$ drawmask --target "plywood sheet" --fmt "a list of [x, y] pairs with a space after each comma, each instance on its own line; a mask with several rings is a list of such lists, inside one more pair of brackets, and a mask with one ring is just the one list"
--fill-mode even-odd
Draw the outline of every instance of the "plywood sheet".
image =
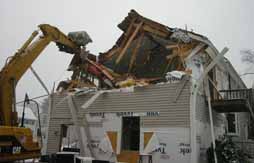
[[112, 147], [113, 150], [116, 154], [117, 146], [117, 132], [113, 131], [108, 131], [107, 134], [110, 140]]
[[144, 150], [146, 146], [150, 140], [153, 134], [153, 132], [144, 132]]

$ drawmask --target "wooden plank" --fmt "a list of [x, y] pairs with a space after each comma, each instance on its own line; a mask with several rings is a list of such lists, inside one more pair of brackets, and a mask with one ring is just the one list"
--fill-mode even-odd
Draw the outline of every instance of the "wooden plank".
[[184, 58], [187, 57], [192, 50], [193, 46], [193, 44], [186, 44], [188, 45], [184, 44], [180, 44], [178, 50], [178, 54], [182, 63], [182, 64], [184, 67], [185, 69], [186, 67], [186, 66]]
[[177, 49], [177, 55], [182, 56], [180, 57], [185, 58], [194, 50], [192, 50], [194, 45], [192, 44], [194, 43], [189, 43], [191, 44], [176, 44], [172, 45], [172, 44], [170, 45], [168, 45], [167, 44], [166, 49], [173, 49], [173, 51], [176, 51]]
[[126, 44], [127, 41], [129, 36], [131, 33], [133, 26], [134, 28], [134, 23], [136, 19], [132, 19], [130, 24], [126, 32], [122, 34], [124, 35], [124, 37], [122, 42], [121, 43], [120, 47], [121, 47], [125, 46], [123, 45]]
[[139, 48], [140, 48], [141, 43], [142, 39], [143, 41], [144, 33], [142, 33], [137, 42], [136, 46], [133, 51], [130, 61], [128, 71], [128, 73], [131, 71], [133, 64], [136, 59], [136, 56]]
[[168, 60], [170, 60], [177, 56], [177, 54], [169, 54], [171, 55], [167, 55], [166, 58]]
[[131, 43], [139, 31], [140, 28], [142, 27], [143, 23], [142, 21], [141, 23], [139, 23], [135, 30], [132, 34], [122, 50], [118, 56], [118, 58], [116, 60], [116, 64], [118, 64], [121, 60], [124, 54]]
[[112, 147], [113, 150], [116, 154], [117, 146], [117, 132], [113, 131], [107, 131], [107, 134], [110, 140]]
[[87, 58], [86, 57], [86, 61], [97, 68], [99, 70], [111, 81], [115, 80], [114, 79], [114, 78], [104, 67], [97, 63]]
[[178, 45], [177, 44], [171, 45], [173, 44], [169, 45], [166, 45], [165, 49], [166, 48], [167, 49], [178, 48]]
[[203, 81], [207, 75], [208, 73], [214, 66], [219, 65], [218, 62], [219, 64], [220, 60], [223, 60], [223, 57], [225, 54], [229, 49], [226, 47], [218, 54], [217, 55], [214, 59], [213, 57], [213, 59], [205, 69], [201, 76], [200, 77], [197, 82], [197, 86], [196, 90], [198, 90], [201, 85], [202, 82], [203, 84]]
[[153, 134], [153, 132], [144, 132], [144, 148], [145, 150], [146, 146], [150, 140]]
[[122, 152], [118, 155], [117, 156], [117, 160], [118, 162], [131, 163], [137, 163], [139, 159], [139, 151], [120, 151]]
[[176, 69], [178, 71], [183, 71], [182, 67], [183, 68], [184, 67], [184, 63], [181, 57], [181, 56], [178, 55], [178, 56], [177, 60], [178, 58], [177, 62], [178, 60], [177, 64]]
[[164, 37], [164, 38], [168, 36], [168, 33], [163, 32], [157, 29], [155, 29], [147, 25], [144, 25], [143, 29], [146, 31], [159, 36]]
[[78, 119], [77, 109], [73, 101], [73, 97], [72, 96], [68, 96], [67, 98], [68, 102], [68, 105], [71, 113], [72, 119], [74, 123], [76, 132], [78, 134], [79, 138], [79, 140], [78, 140], [81, 147], [81, 155], [84, 156], [94, 156], [92, 152], [91, 146], [89, 145], [87, 147], [87, 143], [90, 144], [91, 141], [88, 140], [90, 140], [89, 135], [91, 134], [84, 132], [82, 132], [79, 124]]
[[[220, 99], [224, 99], [223, 98], [220, 93], [219, 90], [218, 90], [216, 85], [209, 76], [207, 76], [209, 81], [210, 81], [214, 88], [216, 92], [220, 97]], [[217, 95], [216, 94], [216, 96], [217, 96]]]
[[108, 53], [107, 54], [105, 57], [105, 60], [107, 60], [114, 56], [120, 49], [121, 48], [117, 47], [113, 49]]
[[172, 54], [175, 56], [173, 57], [170, 59], [169, 59], [166, 67], [164, 71], [164, 76], [168, 71], [168, 69], [173, 60], [177, 55], [176, 54]]
[[196, 54], [203, 48], [205, 47], [205, 44], [203, 43], [201, 43], [197, 45], [191, 52], [187, 57], [185, 60], [189, 60], [191, 58]]

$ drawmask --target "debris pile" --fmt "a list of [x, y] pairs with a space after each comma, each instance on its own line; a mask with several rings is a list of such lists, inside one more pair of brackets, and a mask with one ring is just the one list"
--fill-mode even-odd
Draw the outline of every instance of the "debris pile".
[[[67, 82], [61, 83], [60, 87], [64, 87], [64, 90], [77, 87], [92, 87], [96, 86], [102, 88], [114, 88], [125, 87], [133, 85], [145, 85], [167, 81], [166, 77], [168, 72], [175, 71], [180, 71], [187, 74], [191, 74], [192, 70], [186, 64], [186, 59], [191, 53], [195, 47], [200, 46], [200, 41], [193, 39], [189, 34], [201, 37], [203, 36], [184, 30], [176, 28], [171, 28], [146, 18], [140, 15], [132, 9], [128, 15], [118, 26], [123, 32], [122, 34], [113, 47], [106, 52], [99, 54], [98, 58], [93, 54], [86, 50], [85, 45], [91, 41], [91, 39], [86, 32], [84, 32], [77, 36], [73, 33], [68, 36], [75, 40], [80, 40], [77, 42], [83, 46], [82, 50], [80, 54], [75, 54], [71, 62], [68, 70], [73, 71], [73, 74], [71, 78], [72, 84], [66, 84], [69, 86], [64, 86]], [[201, 46], [196, 53], [205, 49], [205, 46]], [[82, 37], [85, 37], [85, 44], [81, 44]]]

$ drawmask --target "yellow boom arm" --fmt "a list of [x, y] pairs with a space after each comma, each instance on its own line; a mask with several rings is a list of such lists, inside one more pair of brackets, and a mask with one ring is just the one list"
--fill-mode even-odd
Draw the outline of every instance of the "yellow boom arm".
[[38, 39], [32, 42], [34, 38], [38, 35], [39, 31], [34, 31], [31, 36], [24, 44], [6, 64], [3, 68], [0, 73], [0, 126], [17, 126], [17, 114], [15, 110], [15, 88], [16, 84], [22, 76], [29, 68], [34, 61], [51, 41], [62, 44], [72, 49], [77, 52], [79, 51], [79, 47], [63, 33], [55, 27], [51, 26], [47, 24], [38, 25], [42, 33], [42, 34]]

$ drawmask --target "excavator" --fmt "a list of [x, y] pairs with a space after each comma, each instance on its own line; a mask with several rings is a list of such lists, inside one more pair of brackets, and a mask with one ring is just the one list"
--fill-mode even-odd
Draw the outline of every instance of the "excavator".
[[[67, 36], [57, 28], [48, 24], [39, 24], [39, 30], [34, 31], [27, 41], [23, 45], [12, 57], [9, 57], [4, 66], [0, 72], [0, 162], [14, 162], [18, 160], [24, 160], [29, 159], [36, 158], [40, 157], [40, 150], [41, 148], [38, 142], [34, 142], [31, 129], [19, 126], [18, 122], [18, 118], [16, 108], [15, 88], [18, 82], [25, 72], [30, 68], [32, 64], [35, 60], [47, 46], [51, 42], [55, 42], [59, 48], [63, 49], [67, 52], [75, 55], [79, 55], [82, 51], [82, 46], [78, 45], [74, 40]], [[113, 82], [113, 77], [94, 62], [86, 58], [87, 63], [90, 69], [96, 70], [93, 75], [100, 77], [104, 79], [108, 79]], [[35, 40], [33, 39], [38, 38]]]

